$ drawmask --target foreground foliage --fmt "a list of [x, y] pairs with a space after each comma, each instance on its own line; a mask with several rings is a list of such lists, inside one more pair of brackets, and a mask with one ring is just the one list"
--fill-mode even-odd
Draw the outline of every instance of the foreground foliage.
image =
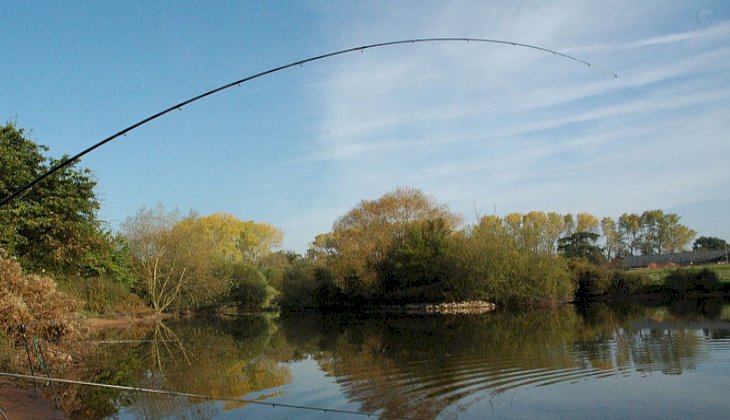
[[3, 334], [20, 342], [35, 335], [50, 341], [57, 341], [62, 338], [74, 335], [78, 332], [76, 317], [81, 306], [80, 302], [59, 291], [55, 282], [49, 277], [24, 274], [18, 262], [5, 256], [0, 252], [0, 315], [0, 326]]
[[[16, 256], [24, 268], [35, 271], [45, 270], [60, 274], [70, 274], [88, 277], [103, 274], [118, 268], [115, 264], [112, 237], [104, 231], [102, 223], [97, 214], [100, 204], [93, 191], [96, 183], [88, 169], [78, 169], [72, 164], [40, 182], [21, 197], [0, 207], [0, 248], [4, 248], [10, 255]], [[0, 127], [0, 197], [6, 196], [48, 170], [52, 166], [59, 161], [45, 156], [46, 148], [28, 139], [24, 130], [16, 128], [12, 122]]]

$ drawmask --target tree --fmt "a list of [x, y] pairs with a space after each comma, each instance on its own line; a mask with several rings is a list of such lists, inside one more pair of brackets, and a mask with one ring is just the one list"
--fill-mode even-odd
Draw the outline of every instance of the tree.
[[310, 247], [307, 251], [307, 258], [315, 260], [324, 259], [335, 254], [336, 252], [336, 246], [333, 239], [332, 233], [316, 234], [314, 241], [310, 243]]
[[664, 221], [665, 216], [662, 210], [647, 210], [641, 214], [641, 223], [643, 234], [641, 251], [643, 255], [661, 254], [666, 240], [666, 227]]
[[559, 242], [558, 248], [561, 254], [568, 258], [582, 258], [594, 263], [598, 263], [601, 261], [602, 253], [601, 249], [596, 244], [599, 237], [598, 233], [588, 232], [577, 232], [569, 236], [560, 239]]
[[262, 272], [255, 268], [241, 263], [231, 263], [227, 265], [228, 269], [227, 278], [229, 278], [231, 289], [229, 293], [230, 298], [234, 299], [240, 306], [247, 307], [264, 308], [269, 307], [279, 294], [278, 291], [271, 286]]
[[568, 213], [563, 216], [564, 221], [564, 225], [563, 236], [568, 236], [574, 232], [575, 230], [575, 220], [572, 214]]
[[544, 212], [536, 211], [531, 211], [523, 216], [522, 225], [522, 229], [523, 247], [532, 251], [533, 252], [538, 252], [542, 250], [549, 251], [546, 247], [546, 234], [548, 222], [548, 217]]
[[629, 255], [635, 255], [635, 252], [641, 248], [642, 238], [642, 222], [641, 217], [636, 214], [625, 213], [620, 216], [618, 224], [619, 231], [625, 248], [628, 249]]
[[243, 221], [230, 214], [224, 213], [215, 213], [207, 216], [190, 218], [181, 221], [181, 226], [186, 226], [191, 229], [196, 229], [204, 241], [210, 244], [216, 259], [229, 262], [240, 262], [245, 261], [252, 264], [271, 253], [273, 248], [280, 245], [283, 239], [283, 233], [270, 224], [251, 221]]
[[647, 255], [667, 253], [671, 253], [683, 250], [689, 244], [696, 234], [696, 232], [679, 223], [680, 218], [677, 214], [671, 213], [666, 214], [661, 210], [648, 210], [641, 214], [642, 238], [642, 254]]
[[384, 288], [386, 293], [394, 293], [399, 297], [403, 297], [429, 301], [440, 300], [448, 293], [451, 279], [454, 272], [449, 250], [450, 246], [449, 239], [453, 232], [451, 228], [441, 219], [413, 223], [401, 244], [392, 248], [391, 254], [384, 264], [388, 268], [383, 275]]
[[[111, 254], [111, 237], [105, 233], [97, 214], [100, 204], [94, 192], [95, 182], [89, 169], [78, 169], [72, 164], [44, 179], [20, 197], [0, 207], [0, 247], [18, 258], [25, 268], [34, 271], [45, 270], [63, 274], [96, 275], [106, 267], [104, 256]], [[42, 174], [59, 161], [44, 156], [47, 148], [28, 139], [23, 129], [16, 128], [12, 122], [0, 127], [0, 197], [5, 197]]]
[[679, 217], [674, 214], [668, 214], [665, 223], [667, 223], [667, 230], [665, 248], [667, 252], [672, 253], [684, 251], [695, 236], [696, 236], [697, 232], [684, 225], [679, 223]]
[[[176, 226], [183, 220], [178, 210], [167, 212], [161, 204], [153, 209], [142, 208], [135, 215], [126, 219], [120, 227], [130, 246], [130, 253], [134, 268], [141, 281], [140, 287], [152, 307], [159, 313], [182, 301], [201, 301], [200, 296], [195, 292], [202, 292], [202, 297], [207, 297], [204, 278], [212, 274], [212, 247], [202, 241], [201, 235], [195, 235], [187, 225]], [[193, 219], [195, 215], [190, 215], [187, 219]]]
[[155, 209], [140, 209], [135, 216], [128, 218], [122, 225], [122, 231], [128, 242], [133, 265], [140, 279], [145, 296], [156, 311], [161, 312], [173, 305], [198, 306], [213, 302], [231, 292], [232, 297], [248, 305], [268, 305], [275, 295], [256, 265], [257, 261], [271, 252], [271, 247], [281, 242], [281, 232], [271, 225], [239, 220], [232, 215], [220, 213], [202, 217], [192, 213], [183, 218], [178, 211], [167, 211], [159, 204]]
[[621, 236], [616, 223], [611, 217], [604, 217], [601, 221], [601, 229], [606, 242], [605, 251], [606, 258], [610, 260], [622, 254], [622, 245]]
[[713, 237], [701, 236], [694, 241], [693, 246], [693, 250], [726, 250], [729, 244], [724, 240], [717, 237]]
[[593, 215], [589, 213], [579, 213], [576, 217], [577, 222], [576, 225], [576, 232], [589, 232], [596, 233], [599, 227], [599, 220]]
[[393, 246], [402, 242], [408, 231], [411, 224], [432, 220], [441, 219], [448, 228], [453, 229], [460, 222], [459, 218], [417, 189], [409, 188], [399, 188], [375, 200], [365, 200], [337, 220], [327, 240], [329, 251], [328, 263], [340, 283], [340, 288], [354, 296], [358, 295], [367, 297], [380, 292], [380, 279], [378, 275], [378, 269], [391, 251]]
[[565, 218], [561, 215], [555, 212], [549, 212], [547, 215], [547, 224], [545, 232], [545, 246], [551, 253], [555, 253], [556, 251], [557, 242], [561, 235], [566, 229], [566, 225]]
[[508, 221], [492, 216], [482, 218], [477, 225], [468, 227], [454, 235], [451, 254], [454, 260], [452, 269], [456, 271], [451, 275], [449, 292], [455, 300], [485, 299], [500, 304], [518, 304], [566, 300], [572, 297], [574, 287], [565, 260], [554, 255], [546, 249], [534, 251], [520, 246], [513, 238], [513, 230]]

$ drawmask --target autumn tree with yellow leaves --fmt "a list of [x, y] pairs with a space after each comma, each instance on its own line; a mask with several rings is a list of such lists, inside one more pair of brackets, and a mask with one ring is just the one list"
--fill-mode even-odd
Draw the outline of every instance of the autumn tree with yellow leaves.
[[254, 266], [255, 262], [281, 243], [282, 233], [269, 224], [240, 220], [229, 214], [219, 213], [202, 217], [192, 213], [183, 218], [178, 211], [168, 211], [159, 205], [153, 209], [141, 208], [135, 216], [128, 218], [122, 225], [122, 231], [129, 244], [132, 263], [139, 280], [139, 287], [150, 304], [159, 313], [173, 306], [182, 305], [195, 307], [213, 302], [255, 277], [255, 287], [265, 289], [268, 285], [255, 273], [245, 268]]

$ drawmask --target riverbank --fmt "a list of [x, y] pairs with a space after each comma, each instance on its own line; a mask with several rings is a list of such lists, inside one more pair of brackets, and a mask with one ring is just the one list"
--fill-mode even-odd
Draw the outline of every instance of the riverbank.
[[160, 314], [130, 314], [120, 315], [113, 317], [90, 317], [85, 319], [84, 323], [87, 328], [91, 330], [95, 330], [107, 328], [120, 328], [130, 326], [149, 324], [153, 324], [161, 320], [175, 317], [175, 314], [165, 313]]
[[68, 418], [64, 412], [56, 408], [54, 403], [41, 395], [35, 392], [33, 385], [25, 382], [6, 378], [0, 378], [0, 409], [6, 418], [10, 420], [64, 420]]
[[412, 314], [478, 314], [490, 312], [496, 310], [496, 306], [493, 302], [479, 301], [464, 301], [462, 302], [436, 303], [406, 304], [402, 305], [366, 307], [366, 311], [371, 312], [401, 313]]

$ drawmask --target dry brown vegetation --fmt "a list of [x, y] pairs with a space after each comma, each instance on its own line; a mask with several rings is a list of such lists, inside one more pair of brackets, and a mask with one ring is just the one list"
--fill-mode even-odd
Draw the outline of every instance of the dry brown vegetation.
[[23, 273], [20, 264], [14, 259], [6, 257], [0, 250], [0, 314], [0, 326], [2, 334], [18, 342], [28, 337], [36, 336], [54, 342], [78, 333], [79, 310], [82, 303], [58, 290], [56, 282], [49, 277]]

